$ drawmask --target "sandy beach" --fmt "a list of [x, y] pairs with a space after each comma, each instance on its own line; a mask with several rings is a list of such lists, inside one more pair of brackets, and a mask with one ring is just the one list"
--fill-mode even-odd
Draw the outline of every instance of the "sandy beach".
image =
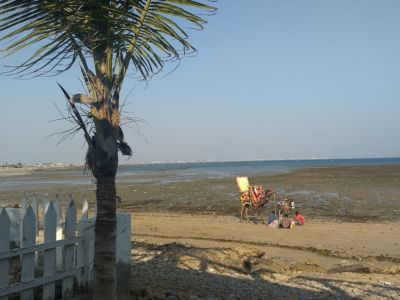
[[400, 295], [400, 259], [398, 241], [400, 230], [400, 224], [382, 224], [315, 222], [309, 222], [305, 227], [296, 227], [290, 230], [271, 229], [264, 225], [255, 225], [251, 223], [241, 223], [229, 216], [208, 216], [202, 215], [137, 213], [132, 215], [133, 267], [132, 290], [138, 294], [145, 287], [151, 287], [152, 291], [162, 293], [169, 290], [186, 295], [191, 295], [191, 299], [244, 299], [281, 299], [285, 298], [296, 299], [397, 299]]
[[[294, 299], [396, 299], [400, 297], [400, 185], [400, 166], [389, 166], [326, 167], [303, 169], [284, 174], [249, 177], [251, 184], [276, 189], [276, 201], [286, 198], [294, 198], [296, 207], [306, 218], [306, 226], [287, 230], [271, 229], [264, 225], [244, 222], [239, 222], [240, 209], [239, 192], [234, 178], [176, 178], [174, 171], [164, 171], [152, 176], [119, 177], [117, 181], [117, 193], [122, 199], [117, 212], [132, 213], [132, 300], [171, 291], [182, 296], [178, 299], [264, 299], [282, 299], [288, 297]], [[35, 192], [39, 200], [46, 194], [53, 200], [58, 193], [65, 204], [70, 193], [79, 207], [82, 195], [88, 199], [91, 211], [93, 211], [95, 186], [90, 176], [67, 172], [48, 174], [39, 172], [35, 174], [0, 177], [0, 202], [2, 206], [13, 206], [19, 202], [25, 192], [29, 200]], [[275, 206], [272, 199], [265, 209], [265, 219]], [[254, 221], [253, 210], [250, 209], [251, 220]]]

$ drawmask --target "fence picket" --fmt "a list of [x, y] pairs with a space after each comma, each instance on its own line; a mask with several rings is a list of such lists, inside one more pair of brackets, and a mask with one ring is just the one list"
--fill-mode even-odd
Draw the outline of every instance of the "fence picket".
[[25, 194], [24, 194], [22, 199], [21, 202], [21, 214], [22, 216], [21, 215], [22, 219], [25, 215], [27, 210], [27, 199]]
[[[0, 215], [0, 229], [1, 227], [0, 236], [0, 252], [6, 252], [9, 250], [10, 242], [10, 231], [11, 223], [5, 208], [2, 208]], [[0, 260], [0, 288], [8, 287], [9, 282], [9, 262], [8, 258]], [[0, 300], [7, 300], [9, 296], [0, 296]]]
[[[36, 238], [35, 228], [35, 224], [37, 220], [33, 210], [31, 206], [29, 205], [24, 218], [23, 223], [23, 232], [21, 242], [21, 246], [24, 247], [34, 246]], [[35, 263], [35, 252], [23, 255], [22, 256], [22, 261], [21, 282], [27, 282], [34, 279]], [[21, 291], [21, 300], [29, 300], [33, 299], [34, 293], [32, 288]]]
[[[62, 240], [63, 238], [63, 232], [62, 211], [62, 206], [58, 195], [57, 193], [56, 198], [56, 199], [54, 203], [54, 207], [57, 215], [56, 222], [56, 240]], [[56, 251], [57, 259], [57, 270], [62, 270], [62, 266], [63, 256], [62, 258], [63, 251], [63, 247], [57, 247]]]
[[[35, 244], [38, 244], [39, 242], [39, 229], [38, 208], [38, 202], [35, 192], [34, 194], [31, 206], [34, 214], [35, 216]], [[38, 261], [38, 252], [36, 252], [35, 255], [35, 263], [39, 262]]]
[[70, 193], [67, 205], [67, 207], [69, 207], [71, 202], [73, 201], [72, 195]]
[[43, 200], [43, 228], [45, 228], [45, 216], [50, 203], [47, 193], [46, 192], [45, 197]]
[[[50, 202], [48, 208], [44, 217], [44, 243], [52, 242], [56, 241], [56, 226], [57, 214], [55, 210], [54, 206], [52, 202]], [[45, 250], [44, 256], [43, 275], [46, 277], [54, 274], [56, 269], [56, 250], [54, 247], [53, 249]], [[55, 298], [55, 282], [51, 282], [43, 285], [43, 300], [51, 300]]]
[[85, 196], [83, 194], [82, 199], [82, 213], [81, 217], [82, 221], [84, 219], [88, 219], [88, 204]]
[[23, 224], [24, 217], [26, 213], [27, 207], [27, 199], [25, 194], [25, 192], [21, 201], [21, 216], [20, 221], [21, 219], [20, 228], [20, 244], [22, 244], [22, 240]]
[[[76, 225], [77, 215], [77, 210], [73, 200], [72, 201], [72, 197], [67, 209], [65, 220], [65, 239], [71, 238], [75, 238]], [[75, 250], [75, 245], [64, 246], [64, 271], [72, 270], [75, 266], [75, 256], [74, 258]], [[63, 278], [62, 291], [62, 296], [64, 300], [73, 294], [73, 282], [74, 276], [70, 277]]]

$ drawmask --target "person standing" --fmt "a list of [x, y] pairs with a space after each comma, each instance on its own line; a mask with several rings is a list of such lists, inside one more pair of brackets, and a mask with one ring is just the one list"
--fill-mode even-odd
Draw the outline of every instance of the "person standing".
[[242, 222], [243, 210], [245, 210], [245, 215], [247, 219], [247, 222], [250, 222], [248, 215], [248, 210], [251, 203], [251, 200], [249, 196], [249, 192], [247, 191], [246, 191], [242, 193], [241, 200], [241, 211], [240, 222]]

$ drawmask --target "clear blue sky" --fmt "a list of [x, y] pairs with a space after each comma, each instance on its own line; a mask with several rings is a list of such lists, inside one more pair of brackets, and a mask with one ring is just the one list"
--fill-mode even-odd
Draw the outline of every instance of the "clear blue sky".
[[[216, 5], [219, 9], [217, 14], [209, 18], [204, 32], [190, 31], [190, 42], [200, 51], [197, 57], [183, 59], [178, 69], [167, 77], [154, 77], [147, 87], [130, 79], [125, 81], [123, 99], [136, 86], [128, 97], [130, 116], [146, 119], [146, 123], [139, 124], [140, 132], [148, 142], [134, 130], [125, 129], [126, 139], [135, 153], [129, 161], [215, 160], [366, 157], [400, 156], [399, 130], [400, 126], [400, 1], [396, 0], [256, 1], [220, 0]], [[53, 102], [61, 108], [65, 108], [65, 100], [55, 81], [59, 81], [70, 93], [82, 93], [78, 70], [74, 68], [68, 72], [55, 78], [41, 78], [24, 81], [1, 77], [1, 132], [0, 163], [83, 162], [86, 149], [82, 147], [84, 139], [80, 134], [56, 147], [58, 137], [46, 138], [50, 134], [69, 128], [70, 124], [63, 122], [48, 122], [59, 117]]]

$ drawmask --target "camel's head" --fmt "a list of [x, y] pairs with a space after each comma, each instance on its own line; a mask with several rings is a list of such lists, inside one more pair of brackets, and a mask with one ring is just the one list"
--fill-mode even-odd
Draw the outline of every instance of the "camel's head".
[[265, 192], [265, 197], [266, 199], [270, 198], [274, 193], [275, 195], [275, 191], [271, 189], [267, 189]]

